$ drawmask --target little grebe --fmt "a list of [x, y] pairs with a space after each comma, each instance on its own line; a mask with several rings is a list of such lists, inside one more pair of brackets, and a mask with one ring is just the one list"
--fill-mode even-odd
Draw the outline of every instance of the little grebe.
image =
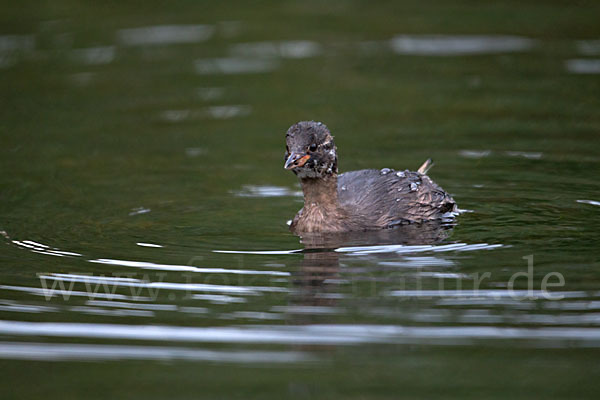
[[406, 170], [401, 172], [386, 168], [379, 170], [372, 169], [348, 172], [338, 175], [336, 147], [331, 134], [323, 123], [311, 121], [302, 121], [291, 126], [286, 135], [285, 169], [292, 170], [300, 180], [304, 196], [304, 206], [295, 217], [290, 227], [294, 233], [363, 231], [389, 228], [404, 224], [438, 220], [456, 211], [457, 207], [452, 197], [425, 175], [430, 165], [430, 159], [416, 172]]

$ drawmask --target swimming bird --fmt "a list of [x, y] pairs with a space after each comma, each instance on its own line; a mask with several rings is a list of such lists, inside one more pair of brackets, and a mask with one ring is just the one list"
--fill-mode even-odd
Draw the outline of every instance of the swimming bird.
[[300, 181], [304, 197], [304, 207], [297, 213], [290, 226], [290, 230], [295, 233], [326, 233], [358, 231], [366, 231], [390, 228], [400, 225], [438, 220], [454, 215], [458, 211], [456, 203], [452, 197], [426, 175], [432, 164], [429, 159], [416, 171], [398, 171], [386, 168], [380, 170], [368, 169], [338, 174], [337, 159], [337, 150], [334, 139], [326, 125], [320, 122], [310, 121], [301, 121], [291, 126], [286, 133], [286, 147], [284, 168], [295, 173]]

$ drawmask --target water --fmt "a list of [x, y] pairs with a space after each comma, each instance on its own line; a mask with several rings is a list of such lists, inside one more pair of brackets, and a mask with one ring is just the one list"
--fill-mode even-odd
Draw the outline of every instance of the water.
[[[418, 2], [370, 4], [285, 2], [265, 6], [171, 3], [168, 9], [139, 9], [121, 4], [108, 8], [59, 2], [50, 7], [10, 6], [0, 17], [0, 247], [0, 357], [2, 398], [302, 398], [493, 397], [597, 398], [600, 346], [600, 261], [598, 257], [600, 85], [597, 73], [598, 7], [510, 4], [424, 6]], [[436, 163], [428, 175], [452, 194], [464, 211], [452, 225], [415, 227], [373, 233], [298, 238], [288, 232], [287, 223], [303, 204], [295, 177], [283, 169], [284, 135], [290, 124], [303, 119], [323, 120], [336, 136], [341, 171], [365, 168], [416, 169], [430, 156]]]

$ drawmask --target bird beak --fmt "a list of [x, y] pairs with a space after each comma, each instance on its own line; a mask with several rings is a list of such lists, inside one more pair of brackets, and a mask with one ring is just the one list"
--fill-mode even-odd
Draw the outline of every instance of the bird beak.
[[300, 154], [292, 152], [286, 161], [284, 165], [284, 168], [289, 170], [293, 169], [297, 167], [301, 167], [310, 159], [310, 155], [306, 154]]

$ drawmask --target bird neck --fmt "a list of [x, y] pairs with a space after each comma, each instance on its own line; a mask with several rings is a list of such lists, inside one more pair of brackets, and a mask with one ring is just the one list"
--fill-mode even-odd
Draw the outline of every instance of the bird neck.
[[317, 178], [309, 178], [301, 179], [301, 184], [304, 196], [304, 206], [311, 208], [316, 207], [326, 209], [339, 208], [337, 186], [337, 173], [323, 177]]

